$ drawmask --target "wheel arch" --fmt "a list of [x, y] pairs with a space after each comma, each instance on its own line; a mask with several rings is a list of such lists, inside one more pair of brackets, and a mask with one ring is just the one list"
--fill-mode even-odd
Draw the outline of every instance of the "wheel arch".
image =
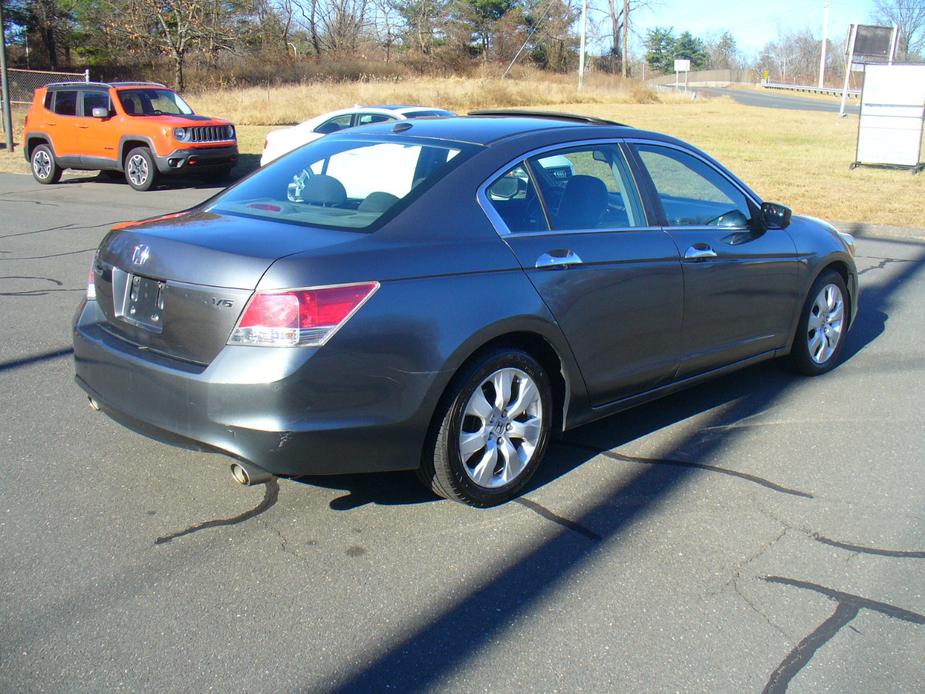
[[856, 312], [855, 307], [857, 299], [857, 278], [849, 265], [844, 259], [838, 258], [832, 258], [821, 264], [819, 270], [813, 275], [808, 287], [807, 292], [811, 289], [820, 276], [829, 271], [835, 271], [841, 276], [845, 284], [848, 295], [847, 299], [849, 303], [847, 314], [848, 316], [848, 328], [852, 326]]
[[31, 133], [26, 136], [25, 145], [25, 152], [27, 160], [31, 160], [32, 154], [35, 148], [43, 144], [48, 146], [55, 158], [57, 158], [54, 147], [49, 136], [44, 133]]
[[145, 147], [150, 150], [152, 157], [157, 157], [157, 151], [152, 140], [146, 136], [127, 135], [120, 138], [119, 149], [119, 162], [124, 169], [125, 164], [125, 160], [129, 152], [136, 147]]

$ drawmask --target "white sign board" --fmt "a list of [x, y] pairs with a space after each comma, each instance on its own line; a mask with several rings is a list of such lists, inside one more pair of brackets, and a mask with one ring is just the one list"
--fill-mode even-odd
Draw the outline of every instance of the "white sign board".
[[674, 62], [674, 68], [675, 72], [690, 72], [690, 59], [676, 59]]
[[925, 65], [867, 65], [861, 99], [861, 107], [855, 164], [882, 164], [915, 167], [919, 167], [923, 128], [925, 121]]

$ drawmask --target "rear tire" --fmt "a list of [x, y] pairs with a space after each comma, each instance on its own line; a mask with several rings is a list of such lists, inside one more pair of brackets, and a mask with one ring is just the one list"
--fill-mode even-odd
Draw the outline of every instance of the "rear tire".
[[813, 284], [805, 301], [789, 358], [789, 367], [796, 372], [810, 376], [816, 376], [828, 372], [836, 365], [845, 341], [848, 325], [850, 299], [842, 276], [836, 271], [830, 270], [821, 274]]
[[553, 402], [549, 377], [539, 363], [527, 353], [513, 348], [500, 348], [481, 355], [464, 367], [451, 384], [438, 409], [425, 444], [424, 454], [418, 474], [422, 481], [440, 496], [476, 507], [487, 507], [504, 503], [518, 494], [530, 480], [545, 455], [551, 429]]
[[138, 147], [131, 150], [125, 158], [125, 178], [127, 182], [135, 191], [148, 191], [156, 184], [158, 173], [154, 159], [148, 147]]
[[41, 184], [51, 184], [56, 183], [60, 180], [63, 170], [57, 163], [50, 147], [44, 143], [35, 147], [30, 157], [30, 161], [34, 178]]

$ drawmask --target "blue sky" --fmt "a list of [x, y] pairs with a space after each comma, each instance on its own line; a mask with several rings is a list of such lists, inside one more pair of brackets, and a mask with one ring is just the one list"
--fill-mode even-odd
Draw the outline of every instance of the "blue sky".
[[[750, 0], [719, 0], [713, 3], [702, 0], [654, 0], [652, 7], [639, 9], [631, 17], [634, 35], [630, 44], [634, 52], [641, 52], [642, 39], [646, 29], [658, 26], [674, 27], [676, 35], [686, 30], [697, 36], [717, 35], [728, 29], [736, 39], [740, 50], [749, 56], [758, 52], [766, 43], [779, 35], [808, 28], [816, 37], [821, 36], [822, 29], [824, 0], [781, 0], [773, 2]], [[873, 0], [830, 0], [829, 27], [829, 38], [837, 44], [846, 39], [849, 23], [870, 23], [873, 10]]]

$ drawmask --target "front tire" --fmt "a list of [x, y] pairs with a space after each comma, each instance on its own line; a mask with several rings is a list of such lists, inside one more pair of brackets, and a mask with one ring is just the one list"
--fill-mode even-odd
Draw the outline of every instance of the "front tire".
[[831, 370], [837, 362], [845, 341], [848, 326], [849, 306], [850, 299], [842, 276], [837, 272], [831, 270], [822, 273], [812, 285], [805, 302], [790, 354], [789, 365], [796, 372], [811, 376], [821, 375]]
[[148, 191], [156, 184], [158, 173], [154, 159], [148, 147], [138, 147], [131, 150], [126, 157], [124, 169], [126, 182], [136, 191]]
[[450, 386], [439, 408], [426, 443], [419, 477], [440, 496], [476, 507], [486, 507], [501, 504], [516, 496], [530, 480], [544, 457], [550, 434], [553, 404], [549, 377], [539, 363], [527, 353], [516, 349], [504, 348], [485, 353], [467, 365]]
[[51, 184], [56, 183], [60, 180], [62, 173], [62, 169], [57, 163], [53, 153], [48, 145], [42, 144], [35, 147], [30, 158], [30, 161], [34, 178], [41, 184]]

